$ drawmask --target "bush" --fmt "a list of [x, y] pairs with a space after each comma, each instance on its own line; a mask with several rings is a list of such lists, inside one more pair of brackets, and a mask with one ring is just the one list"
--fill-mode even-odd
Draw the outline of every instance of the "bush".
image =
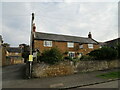
[[117, 46], [118, 58], [120, 58], [120, 44], [117, 45]]
[[69, 60], [72, 61], [72, 58], [68, 56], [64, 57], [65, 60]]
[[50, 64], [54, 64], [58, 62], [63, 60], [63, 56], [61, 52], [60, 52], [58, 48], [52, 48], [48, 50], [44, 50], [41, 56], [41, 57], [40, 61]]
[[87, 55], [83, 55], [80, 59], [81, 60], [95, 60], [95, 57]]
[[115, 59], [117, 56], [117, 51], [116, 50], [109, 47], [103, 47], [103, 48], [95, 50], [90, 52], [89, 55], [95, 57], [95, 59], [99, 60], [103, 60], [107, 59], [111, 60], [109, 59]]

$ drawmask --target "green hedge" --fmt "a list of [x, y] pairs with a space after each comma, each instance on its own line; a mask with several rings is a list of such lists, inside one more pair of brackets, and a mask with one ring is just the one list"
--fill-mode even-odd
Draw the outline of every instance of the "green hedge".
[[93, 57], [95, 57], [96, 60], [103, 60], [107, 59], [111, 60], [112, 59], [116, 59], [117, 57], [117, 50], [114, 49], [109, 47], [103, 47], [103, 48], [92, 51], [87, 55], [89, 55]]
[[57, 48], [50, 48], [52, 49], [44, 50], [40, 58], [40, 61], [50, 64], [56, 64], [58, 62], [63, 60], [63, 56], [59, 49]]

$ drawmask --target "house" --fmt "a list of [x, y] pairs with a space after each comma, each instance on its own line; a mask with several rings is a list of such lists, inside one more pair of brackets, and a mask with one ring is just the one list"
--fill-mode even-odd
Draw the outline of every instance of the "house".
[[3, 46], [3, 39], [1, 35], [0, 36], [0, 66], [4, 66], [6, 62], [5, 52], [5, 48]]
[[11, 64], [18, 64], [23, 63], [23, 60], [21, 50], [19, 47], [7, 47], [6, 50], [6, 58], [8, 62], [6, 63]]
[[92, 36], [90, 32], [89, 33], [87, 38], [83, 37], [72, 36], [64, 35], [56, 34], [46, 33], [38, 32], [34, 32], [34, 49], [38, 49], [41, 53], [46, 49], [53, 48], [51, 47], [56, 47], [60, 49], [62, 53], [68, 52], [68, 55], [73, 58], [77, 56], [78, 55], [85, 55], [90, 52], [94, 50], [95, 49], [101, 48], [100, 47], [100, 46], [98, 42], [93, 39], [92, 40]]
[[120, 44], [120, 38], [115, 38], [117, 39], [110, 40], [105, 42], [105, 46], [106, 46], [114, 48], [116, 47], [116, 45]]
[[0, 47], [1, 47], [3, 42], [2, 37], [0, 34]]

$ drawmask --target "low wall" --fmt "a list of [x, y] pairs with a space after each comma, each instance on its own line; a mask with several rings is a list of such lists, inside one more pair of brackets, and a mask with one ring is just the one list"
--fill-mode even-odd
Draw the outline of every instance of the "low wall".
[[117, 60], [113, 60], [109, 61], [105, 60], [103, 62], [103, 60], [101, 61], [80, 61], [75, 64], [72, 62], [68, 61], [62, 62], [57, 65], [48, 65], [44, 63], [42, 63], [38, 64], [38, 63], [33, 65], [33, 69], [32, 76], [35, 77], [45, 77], [54, 76], [58, 76], [72, 74], [78, 72], [87, 72], [94, 71], [103, 70], [116, 68], [120, 67], [119, 64], [120, 66], [120, 59], [119, 61]]
[[77, 63], [76, 64], [76, 68], [77, 72], [85, 72], [92, 71], [103, 70], [116, 68], [120, 67], [120, 60], [100, 60], [102, 61], [98, 60], [100, 61], [94, 60], [96, 61], [80, 61]]
[[64, 62], [61, 63], [57, 65], [48, 65], [44, 63], [38, 64], [34, 64], [33, 67], [32, 77], [44, 77], [55, 76], [59, 76], [73, 74], [74, 72], [74, 66], [70, 64], [72, 63], [66, 62], [62, 63]]
[[24, 62], [25, 61], [21, 58], [7, 58], [6, 61], [5, 65], [3, 66], [8, 65], [19, 64], [23, 64]]

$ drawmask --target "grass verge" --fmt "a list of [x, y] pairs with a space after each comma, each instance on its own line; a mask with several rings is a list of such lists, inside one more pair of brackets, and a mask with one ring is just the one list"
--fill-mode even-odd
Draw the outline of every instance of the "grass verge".
[[104, 73], [106, 74], [97, 75], [97, 77], [106, 78], [115, 79], [120, 78], [120, 71], [113, 71], [115, 72]]

